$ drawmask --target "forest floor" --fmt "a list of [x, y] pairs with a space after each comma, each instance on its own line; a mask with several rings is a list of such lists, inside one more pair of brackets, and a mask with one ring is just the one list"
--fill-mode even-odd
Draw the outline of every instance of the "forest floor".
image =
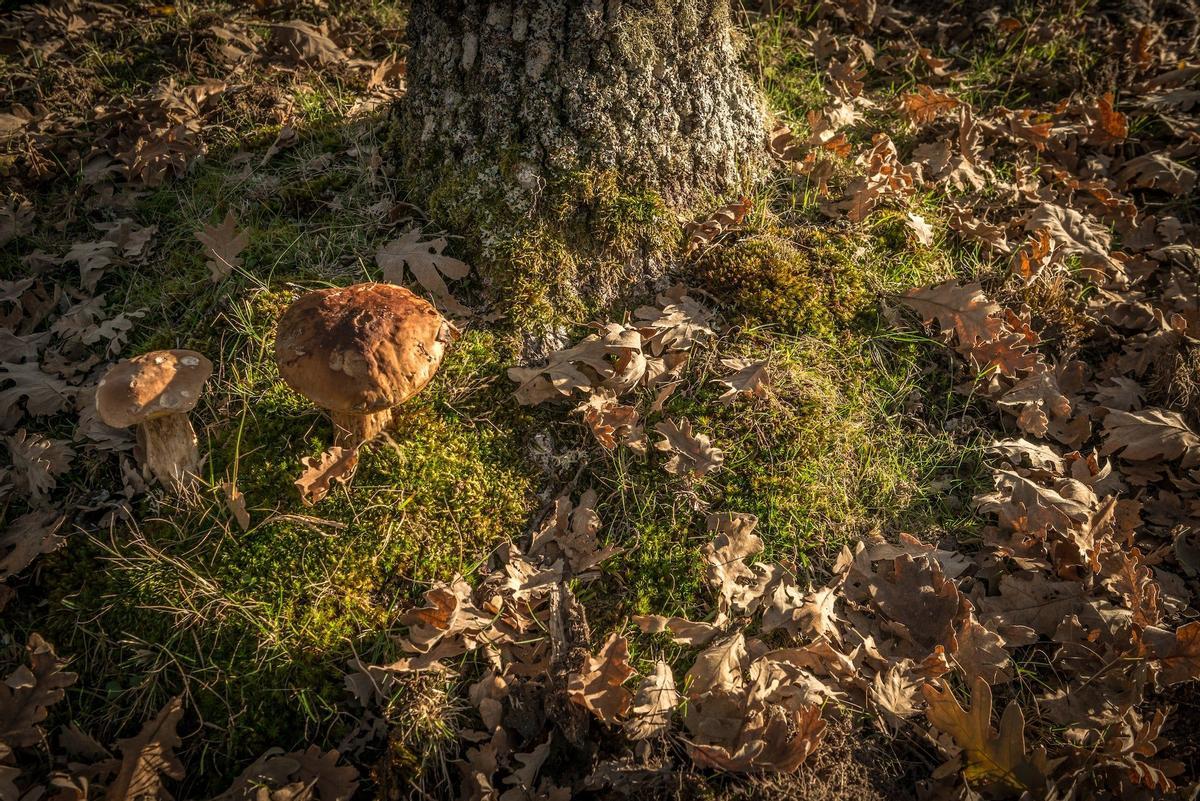
[[[725, 198], [680, 226], [672, 283], [569, 331], [573, 345], [543, 364], [519, 365], [501, 316], [470, 313], [487, 297], [474, 274], [440, 287], [385, 256], [424, 241], [453, 258], [470, 231], [443, 231], [389, 164], [389, 108], [404, 92], [403, 6], [381, 2], [124, 4], [25, 4], [0, 16], [0, 363], [0, 498], [5, 528], [0, 544], [0, 799], [99, 797], [249, 798], [263, 785], [271, 798], [569, 798], [571, 794], [778, 798], [1029, 797], [1187, 797], [1200, 777], [1195, 721], [1200, 654], [1196, 575], [1200, 569], [1200, 363], [1196, 187], [1200, 94], [1195, 7], [954, 3], [934, 17], [881, 4], [825, 2], [743, 12], [744, 61], [770, 105], [773, 172], [743, 198]], [[383, 279], [406, 283], [454, 311], [463, 331], [430, 387], [404, 406], [396, 429], [363, 452], [356, 474], [310, 505], [296, 487], [330, 445], [329, 419], [280, 381], [273, 356], [275, 319], [305, 289]], [[111, 362], [161, 347], [200, 350], [216, 367], [192, 416], [206, 460], [202, 485], [181, 498], [145, 481], [135, 465], [133, 435], [96, 419], [94, 386]], [[619, 373], [579, 373], [582, 357], [622, 365]], [[560, 630], [586, 614], [587, 642]], [[570, 375], [576, 390], [554, 390], [546, 379]]]

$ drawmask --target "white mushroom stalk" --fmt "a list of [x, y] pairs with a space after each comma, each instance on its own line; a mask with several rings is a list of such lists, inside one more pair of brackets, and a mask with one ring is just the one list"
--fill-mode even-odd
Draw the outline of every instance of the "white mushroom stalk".
[[201, 354], [188, 350], [169, 350], [151, 352], [119, 363], [111, 368], [100, 381], [96, 394], [96, 411], [106, 424], [116, 427], [135, 426], [143, 469], [165, 487], [175, 492], [184, 490], [198, 479], [201, 461], [196, 434], [188, 415], [198, 400], [203, 384], [212, 373], [212, 363]]

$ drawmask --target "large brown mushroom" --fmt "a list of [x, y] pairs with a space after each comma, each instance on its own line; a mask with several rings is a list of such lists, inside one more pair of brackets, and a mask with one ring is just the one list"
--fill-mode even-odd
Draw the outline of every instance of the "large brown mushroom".
[[375, 437], [391, 423], [394, 408], [419, 392], [430, 380], [441, 363], [446, 345], [458, 334], [455, 328], [430, 304], [403, 287], [382, 283], [368, 283], [313, 291], [299, 298], [282, 314], [277, 327], [276, 356], [281, 376], [292, 388], [329, 412], [335, 427], [335, 446], [353, 448]]
[[196, 435], [188, 416], [198, 399], [203, 385], [212, 372], [212, 363], [202, 355], [191, 350], [177, 349], [151, 352], [117, 363], [100, 379], [95, 396], [97, 414], [107, 424], [114, 427], [137, 426], [137, 435], [144, 467], [164, 486], [177, 491], [193, 481], [198, 476], [200, 460]]

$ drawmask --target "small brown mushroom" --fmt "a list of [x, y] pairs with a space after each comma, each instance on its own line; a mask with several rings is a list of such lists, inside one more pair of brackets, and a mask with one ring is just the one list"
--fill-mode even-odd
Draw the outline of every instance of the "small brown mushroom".
[[106, 424], [115, 427], [136, 426], [144, 467], [164, 486], [177, 491], [193, 481], [198, 476], [200, 460], [196, 435], [187, 414], [198, 400], [203, 384], [212, 373], [212, 363], [202, 355], [191, 350], [178, 349], [151, 352], [117, 363], [100, 379], [95, 396], [97, 413]]
[[328, 411], [335, 427], [335, 446], [353, 448], [375, 437], [391, 423], [394, 408], [419, 392], [428, 383], [440, 365], [446, 345], [456, 337], [457, 331], [432, 305], [403, 287], [382, 283], [366, 283], [347, 287], [317, 290], [300, 297], [282, 314], [277, 327], [276, 356], [282, 378], [296, 391]]

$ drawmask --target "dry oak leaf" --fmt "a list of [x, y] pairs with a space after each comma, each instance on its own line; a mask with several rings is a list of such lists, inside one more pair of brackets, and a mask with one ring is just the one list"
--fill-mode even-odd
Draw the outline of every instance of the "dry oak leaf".
[[338, 766], [339, 752], [335, 750], [324, 752], [315, 746], [310, 746], [305, 750], [285, 754], [280, 748], [269, 749], [237, 777], [231, 786], [211, 801], [349, 801], [357, 788], [358, 771], [350, 766]]
[[915, 125], [925, 125], [934, 121], [937, 117], [950, 112], [959, 106], [960, 101], [948, 94], [924, 84], [918, 84], [916, 92], [903, 94], [900, 99], [902, 113]]
[[0, 381], [10, 380], [14, 382], [12, 386], [0, 391], [0, 417], [7, 418], [12, 417], [14, 408], [21, 399], [25, 399], [25, 412], [33, 416], [46, 416], [54, 414], [64, 409], [77, 390], [58, 378], [43, 372], [37, 363], [14, 364], [10, 363], [0, 363]]
[[670, 727], [672, 712], [681, 700], [676, 688], [673, 674], [668, 663], [661, 659], [656, 662], [654, 671], [644, 678], [634, 698], [629, 717], [625, 724], [625, 733], [631, 740], [639, 740], [665, 735]]
[[272, 53], [284, 55], [291, 59], [316, 65], [330, 65], [346, 61], [349, 56], [328, 37], [327, 23], [318, 28], [299, 19], [286, 22], [269, 26], [269, 48]]
[[997, 340], [1005, 331], [1004, 321], [998, 316], [1001, 310], [1000, 306], [987, 298], [979, 283], [960, 284], [953, 280], [933, 287], [912, 289], [900, 300], [915, 310], [927, 325], [935, 319], [943, 331], [954, 331], [961, 346], [971, 349], [976, 343]]
[[654, 356], [661, 356], [668, 351], [687, 351], [712, 339], [715, 335], [712, 325], [715, 315], [689, 294], [685, 285], [678, 284], [656, 298], [659, 307], [642, 306], [635, 309], [636, 326], [645, 341], [645, 350]]
[[451, 294], [443, 278], [462, 279], [469, 274], [470, 268], [465, 262], [442, 254], [448, 242], [443, 236], [421, 243], [422, 231], [414, 226], [385, 246], [376, 255], [376, 263], [383, 271], [383, 280], [395, 284], [403, 284], [405, 265], [418, 283], [432, 294], [437, 304], [451, 313], [460, 316], [469, 316], [473, 313]]
[[646, 441], [644, 429], [639, 423], [639, 413], [635, 407], [619, 403], [613, 391], [606, 389], [591, 394], [585, 402], [576, 407], [574, 411], [581, 414], [584, 423], [591, 431], [601, 446], [607, 450], [614, 450], [618, 444], [626, 445], [639, 454], [644, 454], [646, 449]]
[[709, 584], [716, 590], [719, 600], [718, 611], [723, 614], [732, 609], [750, 613], [762, 602], [770, 572], [759, 572], [744, 561], [763, 550], [763, 541], [754, 531], [758, 521], [754, 515], [742, 513], [711, 513], [706, 520], [707, 529], [715, 538], [704, 545], [702, 551], [707, 564], [706, 573]]
[[725, 232], [741, 224], [751, 207], [751, 200], [747, 197], [742, 197], [737, 201], [720, 208], [701, 221], [689, 223], [683, 230], [686, 238], [685, 257], [697, 250], [712, 243]]
[[512, 367], [507, 370], [508, 378], [520, 384], [514, 393], [520, 405], [536, 405], [548, 400], [560, 399], [576, 392], [590, 392], [597, 387], [611, 389], [618, 395], [635, 385], [645, 374], [647, 361], [642, 352], [642, 335], [637, 330], [611, 324], [604, 327], [602, 334], [591, 334], [572, 347], [551, 354], [546, 365], [538, 367]]
[[1200, 679], [1200, 622], [1194, 621], [1179, 627], [1175, 630], [1173, 648], [1158, 659], [1162, 670], [1158, 677], [1162, 683], [1169, 685]]
[[996, 492], [977, 498], [979, 511], [997, 513], [1002, 527], [1009, 530], [1031, 533], [1052, 529], [1065, 534], [1086, 523], [1097, 503], [1094, 493], [1080, 482], [1069, 479], [1060, 480], [1054, 488], [1044, 487], [1014, 472], [1000, 470], [995, 473]]
[[872, 578], [869, 590], [873, 606], [893, 623], [892, 627], [899, 636], [927, 650], [949, 643], [953, 636], [954, 624], [969, 603], [959, 592], [954, 582], [946, 577], [937, 561], [924, 556], [914, 557], [903, 553]]
[[226, 502], [227, 507], [240, 527], [244, 532], [250, 528], [250, 517], [246, 507], [246, 500], [244, 495], [238, 488], [234, 482], [226, 481], [221, 483], [220, 488]]
[[0, 536], [0, 580], [4, 580], [18, 573], [34, 561], [39, 555], [52, 552], [65, 545], [66, 539], [57, 534], [66, 517], [55, 510], [36, 510], [20, 516], [11, 521]]
[[1104, 442], [1100, 453], [1107, 455], [1119, 452], [1122, 459], [1133, 461], [1144, 461], [1162, 459], [1173, 461], [1178, 460], [1182, 468], [1187, 469], [1200, 465], [1200, 437], [1190, 429], [1182, 416], [1176, 412], [1152, 408], [1129, 412], [1112, 410], [1104, 418]]
[[1047, 231], [1056, 249], [1063, 254], [1079, 256], [1084, 267], [1103, 271], [1112, 266], [1113, 261], [1109, 254], [1111, 235], [1091, 218], [1073, 209], [1045, 203], [1031, 212], [1025, 224], [1025, 231], [1032, 233], [1042, 230]]
[[626, 717], [633, 699], [633, 694], [621, 685], [637, 672], [628, 663], [628, 641], [614, 632], [609, 638], [596, 656], [588, 655], [579, 673], [571, 673], [568, 679], [568, 697], [575, 703], [589, 710], [604, 723], [616, 724]]
[[723, 452], [712, 445], [708, 436], [703, 434], [693, 435], [692, 426], [686, 418], [677, 423], [668, 419], [660, 422], [655, 426], [655, 431], [665, 438], [654, 446], [661, 451], [670, 453], [671, 457], [663, 466], [668, 472], [678, 476], [699, 477], [720, 468], [724, 460]]
[[803, 705], [796, 709], [773, 705], [766, 705], [759, 709], [747, 710], [743, 726], [735, 732], [731, 742], [726, 744], [704, 743], [685, 741], [690, 757], [699, 765], [732, 772], [745, 773], [765, 771], [790, 772], [797, 770], [821, 742], [826, 726], [817, 705]]
[[357, 448], [344, 448], [340, 446], [333, 446], [324, 452], [316, 459], [309, 457], [302, 458], [301, 463], [306, 469], [294, 483], [304, 504], [310, 506], [314, 505], [327, 495], [335, 483], [344, 484], [352, 478], [357, 466], [359, 453]]
[[180, 780], [184, 778], [184, 767], [174, 752], [182, 743], [175, 729], [183, 714], [182, 700], [178, 696], [167, 703], [154, 719], [145, 723], [136, 736], [118, 741], [117, 746], [122, 755], [119, 771], [106, 790], [104, 801], [136, 801], [149, 798], [169, 798], [162, 777]]
[[908, 212], [905, 216], [904, 221], [907, 228], [912, 234], [915, 241], [919, 244], [925, 246], [931, 246], [934, 241], [934, 233], [931, 226], [922, 215], [912, 212]]
[[922, 692], [928, 705], [926, 714], [931, 724], [951, 736], [964, 753], [963, 777], [970, 783], [1002, 784], [1015, 790], [1027, 791], [1034, 794], [1045, 785], [1048, 766], [1044, 751], [1038, 750], [1032, 756], [1026, 753], [1024, 735], [1024, 716], [1016, 702], [1011, 702], [1002, 715], [998, 733], [991, 728], [992, 692], [986, 681], [977, 677], [972, 684], [972, 704], [969, 711], [962, 708], [950, 689], [939, 689], [930, 684], [923, 685]]
[[770, 384], [767, 368], [768, 363], [766, 359], [754, 361], [747, 359], [733, 357], [721, 359], [722, 366], [735, 372], [716, 380], [728, 388], [717, 400], [729, 406], [738, 396], [746, 396], [756, 398], [764, 398], [769, 394]]
[[29, 747], [41, 742], [45, 736], [40, 725], [47, 717], [47, 708], [63, 698], [65, 689], [75, 683], [77, 674], [61, 671], [63, 663], [58, 659], [52, 647], [36, 633], [31, 635], [27, 646], [30, 662], [29, 666], [21, 665], [0, 684], [0, 744], [13, 748]]
[[51, 440], [40, 434], [29, 434], [22, 428], [13, 435], [5, 438], [8, 445], [13, 471], [13, 485], [37, 502], [43, 501], [47, 493], [57, 486], [57, 477], [67, 471], [75, 455], [64, 440]]
[[714, 638], [723, 632], [728, 617], [720, 614], [714, 622], [692, 621], [682, 617], [655, 615], [650, 615], [633, 615], [632, 620], [642, 632], [651, 634], [668, 633], [673, 641], [678, 644], [701, 647], [708, 645]]
[[228, 210], [221, 224], [215, 226], [206, 225], [194, 235], [205, 247], [206, 264], [210, 271], [210, 277], [213, 282], [219, 282], [242, 264], [240, 255], [249, 243], [249, 231], [238, 231], [232, 210]]
[[910, 670], [912, 663], [910, 659], [890, 664], [885, 670], [877, 672], [868, 687], [868, 698], [883, 714], [884, 718], [893, 729], [898, 729], [905, 719], [917, 713], [918, 690], [924, 685]]
[[565, 557], [574, 576], [584, 574], [605, 560], [620, 552], [620, 547], [601, 547], [596, 535], [601, 522], [595, 510], [598, 494], [592, 489], [588, 489], [581, 495], [578, 505], [572, 506], [569, 496], [562, 496], [556, 499], [554, 512], [533, 535], [526, 555], [531, 556], [552, 551]]

